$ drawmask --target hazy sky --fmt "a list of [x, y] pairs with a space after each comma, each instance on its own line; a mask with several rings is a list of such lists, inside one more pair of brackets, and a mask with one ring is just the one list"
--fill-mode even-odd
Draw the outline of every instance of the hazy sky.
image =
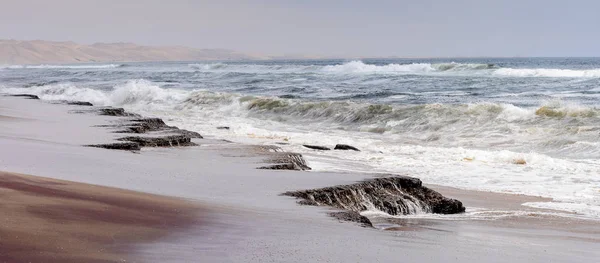
[[600, 56], [600, 0], [573, 0], [565, 1], [543, 0], [446, 0], [346, 1], [308, 0], [302, 1], [272, 0], [243, 1], [237, 0], [203, 1], [177, 0], [0, 0], [0, 38], [58, 40], [67, 40], [84, 43], [105, 42], [131, 42], [148, 45], [180, 45], [203, 48], [225, 48], [248, 52], [271, 54], [309, 54], [347, 56]]

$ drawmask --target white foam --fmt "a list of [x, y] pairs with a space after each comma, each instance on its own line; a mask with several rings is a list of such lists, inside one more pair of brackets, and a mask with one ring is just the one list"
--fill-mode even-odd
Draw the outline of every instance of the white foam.
[[501, 76], [520, 77], [544, 77], [567, 78], [596, 78], [600, 77], [600, 69], [577, 70], [567, 69], [551, 69], [543, 68], [531, 69], [525, 68], [521, 69], [511, 68], [501, 68], [494, 71], [493, 75]]
[[522, 205], [536, 208], [556, 210], [562, 211], [566, 211], [579, 214], [593, 219], [600, 219], [600, 205], [594, 205], [583, 203], [561, 202], [529, 202]]

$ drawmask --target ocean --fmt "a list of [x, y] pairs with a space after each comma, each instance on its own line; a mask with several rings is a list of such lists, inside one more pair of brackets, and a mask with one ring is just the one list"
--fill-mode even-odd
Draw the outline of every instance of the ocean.
[[[476, 190], [548, 197], [554, 201], [526, 203], [527, 206], [560, 210], [578, 217], [600, 219], [600, 58], [494, 58], [456, 59], [391, 59], [256, 61], [118, 63], [64, 65], [0, 65], [0, 93], [25, 93], [38, 95], [42, 100], [65, 100], [88, 101], [96, 105], [120, 107], [145, 115], [163, 118], [168, 124], [199, 132], [208, 137], [243, 143], [277, 145], [285, 150], [303, 153], [313, 170], [404, 174], [420, 178], [426, 183]], [[304, 143], [332, 147], [338, 144], [347, 144], [357, 147], [362, 151], [317, 151], [303, 147]], [[230, 129], [216, 129], [224, 125]]]

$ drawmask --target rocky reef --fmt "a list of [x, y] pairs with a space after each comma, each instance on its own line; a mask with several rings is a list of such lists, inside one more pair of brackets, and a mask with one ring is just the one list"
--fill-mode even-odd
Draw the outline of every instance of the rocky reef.
[[[305, 205], [324, 206], [328, 206], [344, 210], [347, 212], [354, 212], [358, 213], [369, 210], [376, 210], [392, 215], [403, 215], [423, 213], [452, 214], [464, 212], [465, 208], [460, 201], [453, 199], [447, 198], [435, 191], [423, 186], [420, 179], [406, 176], [390, 176], [386, 177], [370, 179], [352, 184], [315, 189], [285, 192], [282, 195], [295, 197], [301, 199], [299, 203]], [[342, 218], [349, 218], [355, 221], [363, 218], [354, 216], [346, 216]]]

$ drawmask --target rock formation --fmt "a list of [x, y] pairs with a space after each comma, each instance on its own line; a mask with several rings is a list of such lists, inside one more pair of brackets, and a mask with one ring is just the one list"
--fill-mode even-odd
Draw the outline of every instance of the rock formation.
[[304, 205], [329, 206], [347, 211], [357, 212], [358, 213], [369, 210], [378, 210], [391, 215], [402, 215], [422, 213], [454, 214], [464, 212], [465, 208], [460, 201], [453, 199], [447, 198], [435, 191], [423, 186], [421, 180], [412, 177], [402, 176], [391, 176], [393, 177], [377, 178], [363, 181], [348, 185], [343, 185], [316, 189], [285, 192], [283, 195], [295, 197], [301, 199], [299, 203]]
[[302, 145], [305, 147], [310, 149], [319, 150], [332, 150], [329, 148], [324, 146], [310, 145]]
[[361, 151], [355, 147], [349, 145], [343, 144], [337, 144], [334, 149], [335, 150], [346, 150]]

